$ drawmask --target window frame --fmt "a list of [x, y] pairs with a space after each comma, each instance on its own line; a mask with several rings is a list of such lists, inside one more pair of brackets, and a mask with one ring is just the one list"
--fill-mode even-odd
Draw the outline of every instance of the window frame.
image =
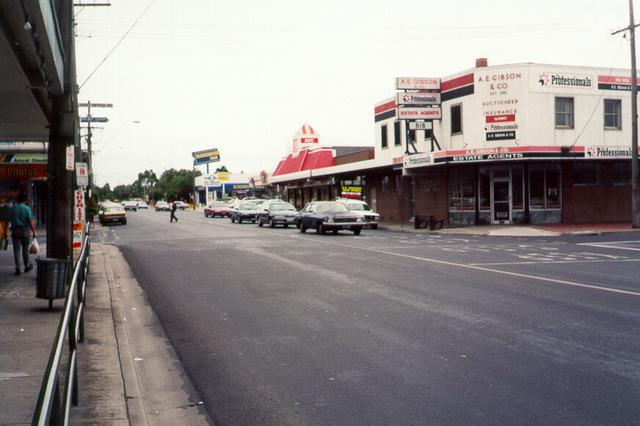
[[[527, 200], [530, 211], [561, 211], [563, 204], [562, 171], [562, 168], [556, 165], [550, 166], [531, 166], [529, 169], [527, 183], [528, 187], [527, 196]], [[531, 195], [532, 191], [531, 186], [532, 179], [531, 176], [532, 172], [542, 172], [543, 178], [543, 203], [541, 208], [538, 204], [532, 204], [531, 199]], [[547, 174], [551, 171], [557, 173], [557, 195], [558, 202], [556, 207], [549, 207], [550, 202], [548, 200], [548, 181]]]
[[[622, 99], [617, 99], [609, 98], [603, 100], [603, 126], [604, 130], [622, 130]], [[608, 102], [614, 103], [617, 107], [615, 113], [607, 113], [606, 106]], [[616, 126], [607, 126], [607, 116], [612, 116], [617, 117]]]
[[401, 137], [402, 131], [402, 124], [400, 120], [394, 122], [394, 147], [397, 147], [402, 145], [402, 141]]
[[[556, 129], [575, 129], [575, 102], [574, 97], [560, 96], [556, 96], [554, 99], [554, 123]], [[567, 103], [570, 105], [570, 112], [559, 112], [558, 109], [559, 101], [571, 101]], [[558, 114], [563, 114], [568, 115], [569, 120], [569, 124], [558, 124]]]
[[381, 149], [388, 149], [388, 126], [389, 125], [385, 124], [381, 126]]
[[[463, 104], [461, 103], [455, 103], [457, 104], [452, 104], [450, 107], [450, 134], [453, 135], [459, 135], [463, 134]], [[459, 110], [459, 130], [454, 132], [454, 108], [458, 108]]]

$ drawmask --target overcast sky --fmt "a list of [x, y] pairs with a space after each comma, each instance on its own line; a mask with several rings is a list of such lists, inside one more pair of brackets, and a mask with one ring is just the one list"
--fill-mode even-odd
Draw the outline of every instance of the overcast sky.
[[111, 0], [112, 6], [77, 8], [77, 38], [78, 80], [81, 85], [149, 4], [150, 8], [115, 51], [81, 89], [80, 101], [113, 103], [115, 108], [91, 111], [93, 116], [109, 116], [109, 123], [94, 132], [94, 167], [98, 184], [125, 184], [135, 180], [139, 171], [151, 168], [159, 174], [166, 168], [191, 168], [193, 151], [216, 147], [221, 151], [221, 162], [234, 172], [273, 171], [279, 159], [288, 152], [295, 131], [307, 122], [319, 133], [322, 145], [373, 145], [373, 103], [393, 95], [395, 76], [445, 76], [473, 67], [476, 57], [487, 57], [490, 65], [525, 62], [629, 68], [629, 48], [627, 40], [609, 33], [628, 24], [628, 1], [581, 0], [577, 1], [538, 0], [534, 1], [495, 0], [463, 1], [313, 0], [224, 1], [208, 0]]

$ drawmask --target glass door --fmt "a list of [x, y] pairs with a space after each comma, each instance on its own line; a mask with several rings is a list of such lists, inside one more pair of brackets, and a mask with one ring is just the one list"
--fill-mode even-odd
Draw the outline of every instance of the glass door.
[[511, 182], [510, 178], [498, 178], [494, 177], [492, 181], [492, 223], [499, 224], [507, 224], [511, 223]]

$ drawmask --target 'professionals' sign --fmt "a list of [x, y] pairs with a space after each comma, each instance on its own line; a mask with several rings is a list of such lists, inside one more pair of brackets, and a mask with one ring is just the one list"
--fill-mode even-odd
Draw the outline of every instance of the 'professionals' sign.
[[439, 105], [441, 102], [441, 97], [440, 93], [431, 93], [409, 92], [403, 93], [397, 93], [397, 105], [422, 106], [435, 105]]

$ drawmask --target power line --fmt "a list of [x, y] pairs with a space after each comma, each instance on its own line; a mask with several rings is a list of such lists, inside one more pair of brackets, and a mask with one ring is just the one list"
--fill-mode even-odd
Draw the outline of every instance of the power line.
[[132, 30], [146, 13], [152, 5], [156, 0], [151, 0], [142, 12], [114, 46], [105, 56], [78, 88], [81, 89], [87, 82], [98, 70], [106, 61]]

